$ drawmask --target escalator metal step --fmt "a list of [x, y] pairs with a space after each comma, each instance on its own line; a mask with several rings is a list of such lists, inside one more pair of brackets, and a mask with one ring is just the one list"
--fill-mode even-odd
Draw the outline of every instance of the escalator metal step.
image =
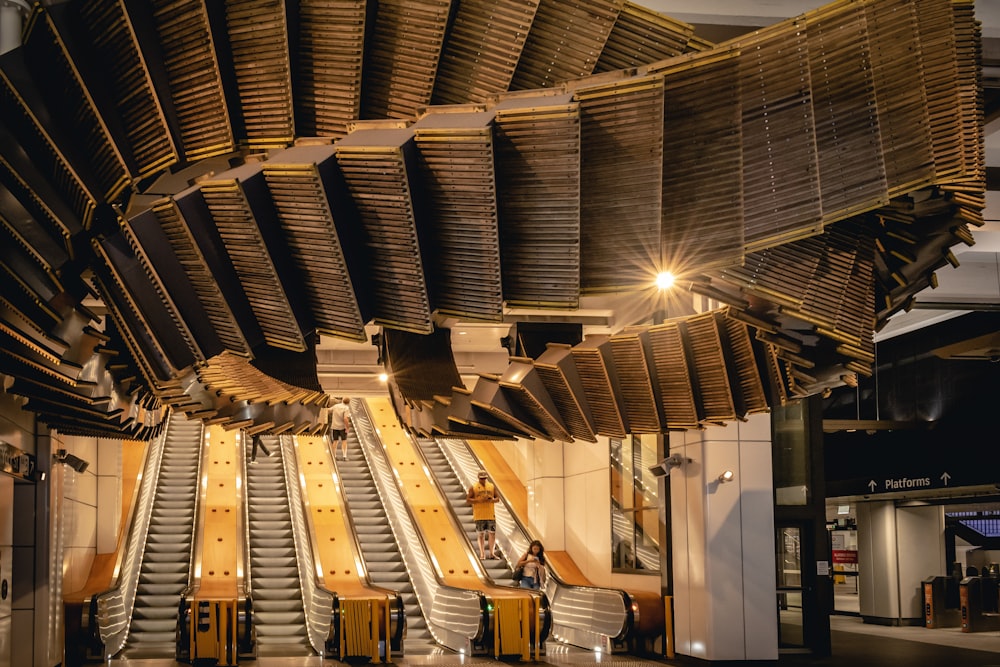
[[147, 560], [143, 564], [142, 570], [147, 571], [151, 574], [173, 574], [186, 572], [188, 567], [186, 562], [168, 562], [158, 563]]
[[259, 634], [263, 633], [265, 630], [269, 633], [290, 635], [298, 633], [304, 627], [305, 621], [305, 616], [300, 607], [298, 612], [292, 611], [267, 611], [257, 608], [255, 614], [258, 618], [259, 622], [257, 628]]

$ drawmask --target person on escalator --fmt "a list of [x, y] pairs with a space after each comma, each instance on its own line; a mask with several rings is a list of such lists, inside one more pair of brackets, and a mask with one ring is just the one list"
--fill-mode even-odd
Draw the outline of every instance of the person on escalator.
[[[496, 526], [494, 505], [498, 500], [495, 487], [488, 479], [488, 473], [484, 470], [480, 470], [478, 474], [478, 482], [470, 487], [468, 491], [466, 501], [473, 509], [473, 516], [476, 526], [480, 560], [492, 560], [497, 558], [494, 551]], [[488, 556], [486, 549], [488, 543]]]
[[347, 431], [350, 425], [350, 398], [345, 396], [342, 400], [331, 408], [329, 412], [329, 427], [330, 439], [333, 450], [334, 458], [337, 459], [338, 442], [340, 445], [344, 461], [347, 461]]
[[256, 463], [258, 449], [262, 450], [265, 456], [271, 457], [271, 453], [262, 442], [262, 437], [259, 433], [252, 436], [252, 446], [251, 463]]
[[537, 590], [545, 586], [547, 572], [544, 551], [544, 547], [540, 541], [535, 540], [530, 543], [528, 550], [517, 562], [515, 569], [522, 568], [523, 573], [519, 583], [520, 588]]

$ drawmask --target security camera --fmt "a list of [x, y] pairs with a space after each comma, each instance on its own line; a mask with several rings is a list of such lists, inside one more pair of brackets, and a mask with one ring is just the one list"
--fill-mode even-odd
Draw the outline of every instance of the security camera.
[[89, 462], [69, 453], [64, 449], [58, 449], [54, 456], [54, 461], [67, 465], [72, 468], [78, 473], [84, 473], [89, 466]]
[[655, 465], [647, 468], [655, 476], [664, 476], [669, 474], [672, 469], [680, 467], [685, 463], [690, 463], [691, 459], [684, 457], [679, 454], [674, 454], [665, 458]]

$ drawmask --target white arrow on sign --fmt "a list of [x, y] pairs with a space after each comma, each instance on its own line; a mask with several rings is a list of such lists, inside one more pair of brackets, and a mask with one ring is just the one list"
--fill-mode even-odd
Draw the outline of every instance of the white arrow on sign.
[[874, 480], [871, 480], [868, 484], [872, 493], [875, 489], [877, 485], [877, 484]]
[[941, 476], [940, 478], [943, 482], [945, 486], [947, 486], [951, 477], [947, 472], [944, 472]]

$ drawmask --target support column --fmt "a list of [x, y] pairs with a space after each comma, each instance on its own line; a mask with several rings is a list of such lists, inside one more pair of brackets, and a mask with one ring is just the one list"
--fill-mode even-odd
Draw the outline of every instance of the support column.
[[22, 14], [30, 14], [30, 6], [23, 0], [6, 0], [0, 3], [0, 55], [21, 46], [21, 32], [24, 24]]
[[13, 542], [13, 514], [14, 482], [12, 477], [0, 474], [0, 508], [4, 508], [0, 513], [0, 667], [10, 667], [12, 663], [12, 647], [13, 637], [11, 631], [12, 626]]
[[924, 617], [921, 583], [927, 576], [948, 574], [949, 569], [945, 558], [944, 537], [944, 508], [940, 506], [896, 506], [894, 501], [871, 501], [858, 503], [857, 508], [860, 613], [866, 623], [886, 625], [923, 625]]
[[[777, 660], [778, 650], [770, 416], [754, 415], [747, 421], [670, 435], [670, 454], [679, 454], [689, 460], [671, 473], [670, 488], [675, 636], [677, 653], [711, 661], [734, 660]], [[734, 474], [731, 482], [722, 482], [719, 478], [727, 470]]]

